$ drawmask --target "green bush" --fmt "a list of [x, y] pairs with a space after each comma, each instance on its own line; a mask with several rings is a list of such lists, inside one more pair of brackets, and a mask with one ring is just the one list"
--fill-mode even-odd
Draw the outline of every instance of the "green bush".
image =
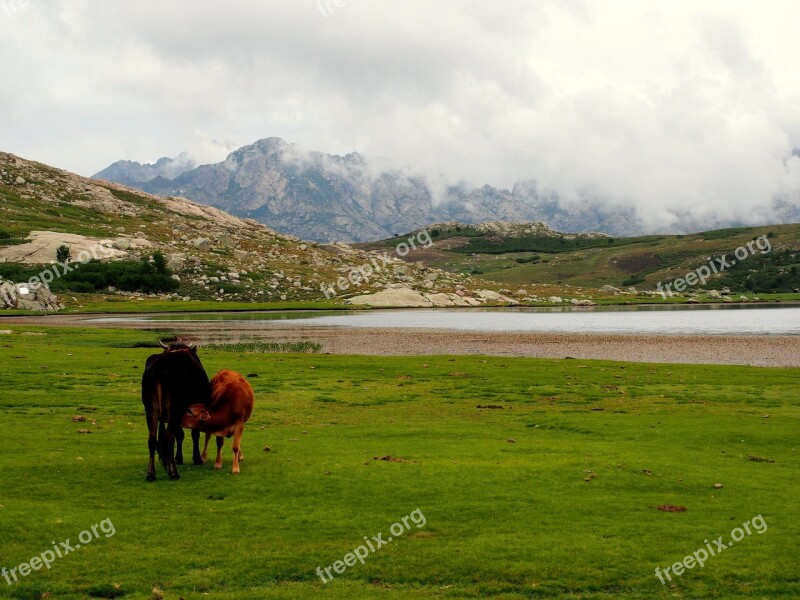
[[[165, 264], [164, 257], [158, 252], [154, 254], [152, 264], [147, 256], [138, 261], [119, 261], [109, 262], [91, 261], [85, 264], [74, 263], [69, 266], [74, 269], [60, 277], [56, 277], [49, 285], [54, 292], [90, 293], [103, 291], [111, 285], [121, 291], [149, 293], [158, 293], [171, 292], [178, 289], [179, 283], [171, 278], [171, 273]], [[24, 282], [39, 276], [44, 269], [57, 269], [60, 275], [64, 269], [58, 265], [50, 267], [32, 266], [15, 263], [0, 263], [0, 277], [18, 283]]]
[[645, 281], [644, 277], [640, 275], [632, 275], [628, 278], [622, 281], [622, 286], [632, 286], [641, 283]]
[[534, 263], [539, 261], [541, 257], [538, 255], [532, 255], [534, 256], [517, 258], [514, 260], [518, 263], [523, 264], [530, 263]]

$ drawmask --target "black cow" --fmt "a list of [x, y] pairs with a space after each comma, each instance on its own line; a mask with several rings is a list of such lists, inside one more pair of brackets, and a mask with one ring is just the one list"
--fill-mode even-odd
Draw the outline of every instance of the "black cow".
[[[147, 481], [156, 480], [154, 460], [156, 450], [170, 479], [180, 479], [176, 464], [183, 464], [182, 446], [184, 435], [181, 423], [184, 414], [191, 404], [210, 404], [211, 394], [209, 379], [198, 357], [195, 345], [179, 342], [168, 345], [160, 341], [164, 353], [150, 356], [147, 361], [142, 381], [142, 401], [144, 405], [149, 432], [148, 446], [150, 455], [147, 473]], [[192, 431], [193, 449], [193, 461], [195, 465], [203, 464], [199, 448], [200, 431]], [[177, 455], [175, 455], [175, 444], [177, 440]]]

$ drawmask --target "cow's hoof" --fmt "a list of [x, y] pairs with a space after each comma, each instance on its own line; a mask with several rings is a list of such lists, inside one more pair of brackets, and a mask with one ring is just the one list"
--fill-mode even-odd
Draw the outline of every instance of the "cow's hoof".
[[148, 474], [146, 477], [146, 481], [151, 482], [156, 481], [156, 475], [154, 474]]
[[179, 474], [175, 473], [174, 475], [170, 475], [170, 479], [174, 481], [178, 480], [181, 478]]
[[182, 456], [181, 458], [176, 458], [175, 464], [178, 465], [182, 465], [184, 464]]
[[199, 466], [204, 464], [205, 462], [204, 460], [200, 459], [194, 459], [193, 462], [194, 465]]

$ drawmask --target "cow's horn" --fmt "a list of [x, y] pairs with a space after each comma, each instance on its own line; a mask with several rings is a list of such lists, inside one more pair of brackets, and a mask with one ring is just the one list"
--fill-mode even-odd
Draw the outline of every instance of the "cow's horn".
[[167, 350], [171, 347], [170, 346], [166, 344], [163, 340], [159, 340], [159, 344], [163, 349]]

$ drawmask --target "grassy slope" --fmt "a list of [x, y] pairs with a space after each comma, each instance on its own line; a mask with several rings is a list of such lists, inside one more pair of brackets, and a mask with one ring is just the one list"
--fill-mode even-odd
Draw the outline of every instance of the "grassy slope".
[[[623, 281], [633, 275], [643, 275], [646, 281], [635, 285], [639, 289], [654, 289], [658, 281], [666, 282], [685, 275], [707, 261], [707, 257], [717, 257], [724, 253], [731, 253], [738, 247], [759, 236], [774, 232], [771, 242], [775, 251], [786, 248], [800, 249], [800, 224], [722, 230], [679, 236], [651, 236], [613, 240], [614, 244], [595, 242], [600, 246], [593, 248], [584, 248], [555, 253], [545, 251], [471, 255], [462, 251], [441, 251], [433, 247], [423, 259], [433, 266], [456, 272], [472, 272], [481, 277], [515, 286], [524, 286], [532, 283], [566, 285], [591, 288], [598, 288], [607, 284], [623, 288]], [[533, 256], [539, 256], [539, 261], [532, 263], [520, 264], [516, 259], [528, 259]]]
[[[170, 599], [355, 598], [674, 598], [795, 598], [800, 592], [795, 560], [800, 524], [796, 476], [800, 461], [796, 449], [800, 415], [797, 370], [469, 357], [358, 357], [315, 355], [249, 355], [208, 350], [200, 352], [210, 374], [223, 367], [256, 374], [257, 409], [244, 438], [243, 474], [231, 477], [229, 452], [223, 471], [185, 466], [179, 482], [145, 482], [146, 432], [139, 397], [140, 370], [151, 350], [135, 346], [155, 340], [155, 334], [14, 327], [15, 335], [0, 337], [0, 383], [7, 438], [0, 460], [0, 566], [11, 567], [108, 517], [117, 529], [114, 537], [93, 542], [11, 587], [0, 580], [0, 598], [81, 598], [107, 595], [116, 583], [128, 599], [147, 599], [155, 585]], [[428, 525], [401, 538], [324, 587], [313, 570], [326, 566], [419, 506]], [[761, 513], [770, 527], [764, 535], [753, 535], [664, 588], [653, 573]], [[687, 506], [686, 513], [666, 514], [653, 508], [665, 503]], [[374, 462], [377, 455], [394, 455], [412, 463]], [[476, 404], [504, 405], [506, 410], [477, 410]], [[88, 423], [72, 423], [75, 413], [89, 416]], [[751, 462], [750, 454], [777, 462]]]

